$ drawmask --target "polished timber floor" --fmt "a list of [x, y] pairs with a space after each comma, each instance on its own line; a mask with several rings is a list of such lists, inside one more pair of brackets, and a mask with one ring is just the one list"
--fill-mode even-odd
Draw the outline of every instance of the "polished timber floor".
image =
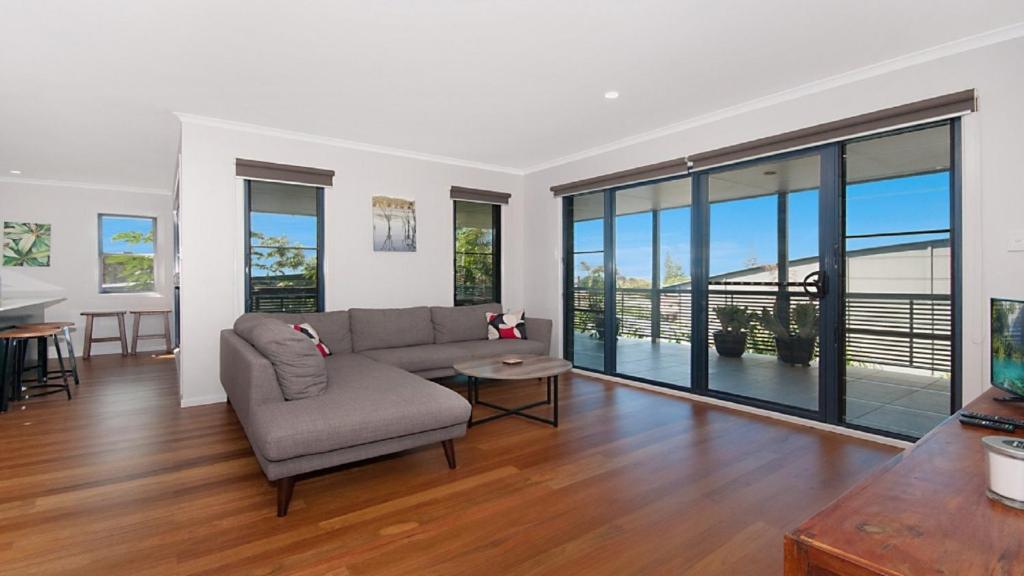
[[[173, 359], [99, 356], [80, 363], [83, 379], [72, 402], [55, 395], [26, 401], [0, 417], [0, 574], [133, 575], [425, 575], [626, 574], [773, 575], [782, 573], [783, 535], [899, 452], [892, 447], [578, 375], [562, 378], [560, 428], [509, 417], [477, 427], [456, 442], [458, 469], [448, 470], [440, 446], [430, 446], [300, 479], [287, 518], [275, 517], [275, 491], [262, 474], [230, 406], [220, 404], [180, 409]], [[484, 384], [480, 397], [510, 403], [543, 397], [542, 383]]]
[[[852, 424], [920, 438], [949, 415], [950, 391], [948, 378], [855, 366], [847, 367], [846, 421]], [[709, 352], [709, 385], [712, 389], [813, 410], [818, 410], [818, 367], [796, 367], [779, 362], [775, 356], [748, 353], [739, 359], [720, 357], [712, 348]], [[686, 344], [622, 338], [617, 343], [617, 371], [623, 375], [684, 386], [690, 386], [690, 345]], [[603, 366], [602, 342], [587, 334], [576, 333], [574, 341], [574, 362], [579, 367], [599, 369]]]

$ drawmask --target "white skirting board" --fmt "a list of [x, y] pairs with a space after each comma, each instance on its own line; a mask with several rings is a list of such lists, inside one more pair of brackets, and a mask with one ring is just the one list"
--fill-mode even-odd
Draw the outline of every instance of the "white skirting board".
[[225, 403], [227, 400], [226, 394], [221, 394], [188, 398], [181, 398], [179, 404], [181, 408], [193, 407], [196, 406], [220, 403]]

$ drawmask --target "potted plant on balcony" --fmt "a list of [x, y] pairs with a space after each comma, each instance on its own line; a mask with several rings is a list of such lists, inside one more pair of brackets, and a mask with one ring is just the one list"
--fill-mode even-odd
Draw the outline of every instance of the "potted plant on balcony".
[[713, 332], [713, 337], [716, 351], [720, 356], [738, 358], [744, 354], [746, 348], [747, 330], [751, 322], [751, 316], [745, 307], [733, 305], [715, 306], [714, 311], [722, 329]]
[[[603, 310], [601, 310], [594, 315], [594, 321], [595, 323], [593, 335], [599, 340], [605, 340], [605, 315]], [[615, 327], [616, 335], [621, 335], [621, 322], [617, 317], [615, 320]]]
[[794, 327], [792, 330], [786, 326], [785, 321], [780, 309], [780, 304], [777, 300], [774, 311], [770, 312], [763, 308], [760, 319], [763, 326], [774, 335], [778, 357], [784, 362], [794, 365], [809, 366], [814, 354], [818, 330], [819, 318], [817, 307], [812, 303], [804, 303], [795, 305], [790, 309]]

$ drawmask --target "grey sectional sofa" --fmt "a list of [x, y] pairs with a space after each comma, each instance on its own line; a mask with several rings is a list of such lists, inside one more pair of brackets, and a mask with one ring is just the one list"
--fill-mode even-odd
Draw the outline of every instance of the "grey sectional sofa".
[[[552, 323], [548, 319], [526, 318], [527, 340], [488, 340], [484, 312], [500, 312], [500, 304], [458, 307], [422, 307], [399, 309], [356, 309], [310, 314], [246, 314], [235, 323], [236, 329], [222, 330], [220, 378], [230, 403], [238, 416], [259, 463], [269, 480], [277, 482], [279, 516], [286, 515], [296, 475], [438, 442], [443, 445], [450, 468], [455, 466], [453, 439], [464, 435], [472, 408], [460, 394], [427, 379], [455, 375], [453, 364], [461, 360], [512, 354], [549, 354]], [[322, 361], [326, 372], [326, 390], [307, 398], [287, 400], [278, 379], [278, 368], [238, 332], [245, 334], [259, 346], [259, 333], [252, 330], [263, 321], [310, 324], [333, 353]]]

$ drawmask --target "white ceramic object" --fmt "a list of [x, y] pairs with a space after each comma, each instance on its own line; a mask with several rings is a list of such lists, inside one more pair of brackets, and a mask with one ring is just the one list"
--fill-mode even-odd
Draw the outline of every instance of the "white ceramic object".
[[994, 500], [1015, 508], [1024, 509], [1024, 438], [1003, 436], [986, 436], [982, 441], [987, 451], [988, 473], [988, 496]]

